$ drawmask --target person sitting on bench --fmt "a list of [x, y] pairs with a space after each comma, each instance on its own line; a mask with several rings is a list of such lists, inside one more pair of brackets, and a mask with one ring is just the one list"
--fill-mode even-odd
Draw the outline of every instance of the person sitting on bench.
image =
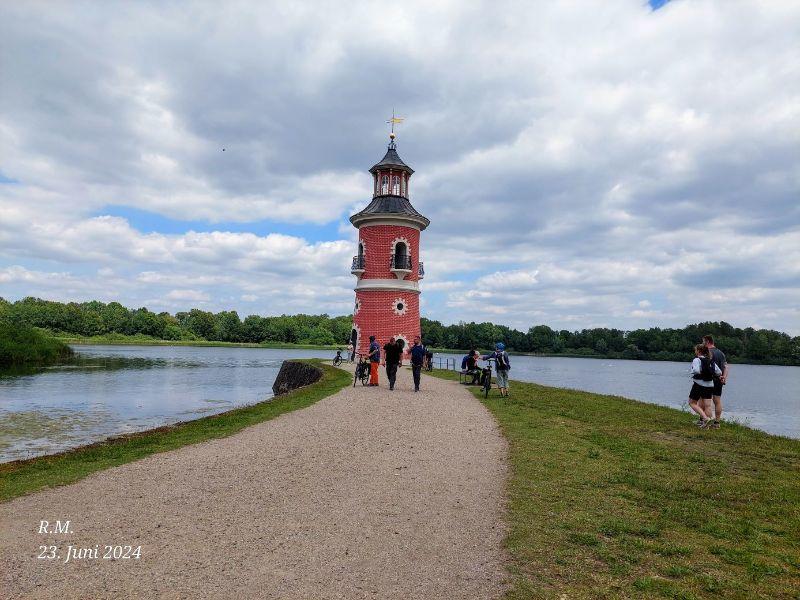
[[481, 370], [478, 364], [478, 359], [479, 355], [475, 349], [471, 349], [466, 358], [466, 374], [473, 376], [470, 385], [474, 385], [478, 384], [481, 377]]

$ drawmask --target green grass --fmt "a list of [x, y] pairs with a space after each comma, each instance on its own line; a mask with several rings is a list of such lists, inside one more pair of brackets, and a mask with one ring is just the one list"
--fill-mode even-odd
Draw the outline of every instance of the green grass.
[[334, 393], [351, 383], [351, 374], [315, 361], [311, 361], [323, 369], [323, 378], [316, 383], [271, 400], [216, 415], [153, 430], [114, 438], [60, 454], [7, 463], [0, 465], [0, 502], [44, 488], [71, 483], [97, 471], [134, 461], [156, 453], [163, 452], [211, 439], [229, 436], [246, 427], [272, 419], [284, 413], [306, 407], [321, 399]]
[[262, 348], [290, 349], [330, 350], [334, 352], [338, 348], [345, 349], [346, 345], [324, 345], [302, 344], [275, 342], [248, 343], [199, 340], [166, 340], [140, 334], [130, 335], [116, 333], [87, 337], [67, 335], [60, 333], [54, 333], [55, 338], [66, 344], [99, 345], [142, 345], [165, 346], [194, 346], [227, 347]]
[[72, 356], [72, 350], [63, 342], [38, 329], [22, 324], [0, 321], [0, 366], [41, 365], [52, 364]]
[[[693, 426], [694, 419], [681, 411], [620, 398], [513, 381], [510, 400], [501, 400], [495, 389], [486, 401], [472, 388], [496, 418], [510, 445], [510, 478], [507, 491], [509, 531], [505, 542], [510, 558], [511, 587], [506, 596], [511, 599], [532, 598], [800, 598], [800, 441], [775, 436], [730, 423], [718, 430], [702, 431]], [[457, 379], [455, 372], [433, 371], [438, 377]]]

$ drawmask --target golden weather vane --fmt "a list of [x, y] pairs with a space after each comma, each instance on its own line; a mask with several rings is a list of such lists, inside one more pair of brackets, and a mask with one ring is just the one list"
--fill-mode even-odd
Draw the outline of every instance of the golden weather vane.
[[386, 123], [391, 125], [390, 137], [393, 139], [395, 136], [394, 132], [394, 128], [395, 124], [402, 124], [405, 118], [401, 117], [395, 116], [395, 112], [393, 108], [393, 113], [391, 118], [386, 121]]

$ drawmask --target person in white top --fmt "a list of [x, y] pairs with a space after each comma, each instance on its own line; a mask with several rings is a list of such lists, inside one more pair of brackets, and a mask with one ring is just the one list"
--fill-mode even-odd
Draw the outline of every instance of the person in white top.
[[701, 401], [711, 399], [714, 386], [714, 376], [719, 377], [722, 372], [712, 359], [708, 348], [702, 344], [696, 344], [695, 349], [695, 357], [691, 365], [691, 375], [694, 382], [689, 394], [689, 407], [699, 415], [698, 426], [706, 429], [713, 420], [713, 415], [710, 409], [706, 410]]
[[347, 347], [348, 357], [349, 362], [353, 363], [354, 359], [354, 346], [352, 342], [350, 342]]

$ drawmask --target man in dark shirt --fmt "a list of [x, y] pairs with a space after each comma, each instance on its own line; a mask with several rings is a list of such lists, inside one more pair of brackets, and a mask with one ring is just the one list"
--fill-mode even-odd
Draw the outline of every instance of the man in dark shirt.
[[[722, 373], [720, 377], [714, 377], [714, 382], [712, 399], [714, 406], [714, 420], [712, 424], [712, 428], [719, 428], [723, 410], [721, 397], [722, 395], [722, 387], [727, 383], [728, 369], [728, 365], [726, 359], [725, 354], [715, 346], [713, 336], [709, 334], [703, 337], [703, 342], [709, 350], [712, 360], [719, 368]], [[710, 407], [705, 407], [708, 414]]]
[[389, 342], [383, 347], [384, 353], [384, 362], [386, 370], [387, 378], [389, 382], [389, 389], [393, 390], [395, 385], [397, 372], [400, 361], [402, 349], [393, 336], [391, 337]]
[[419, 392], [420, 385], [421, 371], [426, 355], [426, 349], [421, 343], [420, 337], [416, 336], [414, 339], [413, 345], [410, 352], [411, 358], [412, 373], [415, 387], [415, 392]]

